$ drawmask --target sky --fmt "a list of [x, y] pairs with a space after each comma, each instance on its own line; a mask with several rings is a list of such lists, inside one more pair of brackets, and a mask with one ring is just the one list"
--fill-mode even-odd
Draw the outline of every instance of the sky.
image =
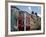
[[33, 10], [35, 14], [35, 12], [40, 15], [41, 13], [41, 7], [39, 6], [21, 6], [17, 5], [16, 7], [23, 11], [27, 11], [29, 13], [31, 13]]

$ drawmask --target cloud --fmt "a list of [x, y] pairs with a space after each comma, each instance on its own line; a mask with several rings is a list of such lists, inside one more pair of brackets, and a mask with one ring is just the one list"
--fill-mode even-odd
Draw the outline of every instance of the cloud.
[[29, 12], [28, 12], [30, 15], [32, 10], [31, 7], [28, 7]]
[[40, 16], [42, 15], [38, 14], [39, 17], [42, 17]]

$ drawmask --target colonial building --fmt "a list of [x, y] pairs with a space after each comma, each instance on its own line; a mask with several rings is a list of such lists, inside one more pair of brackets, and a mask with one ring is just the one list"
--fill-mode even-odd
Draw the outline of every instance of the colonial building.
[[11, 31], [28, 31], [33, 30], [37, 30], [41, 29], [41, 19], [37, 14], [37, 17], [35, 13], [33, 13], [31, 14], [26, 11], [23, 11], [18, 8], [15, 6], [11, 6]]

